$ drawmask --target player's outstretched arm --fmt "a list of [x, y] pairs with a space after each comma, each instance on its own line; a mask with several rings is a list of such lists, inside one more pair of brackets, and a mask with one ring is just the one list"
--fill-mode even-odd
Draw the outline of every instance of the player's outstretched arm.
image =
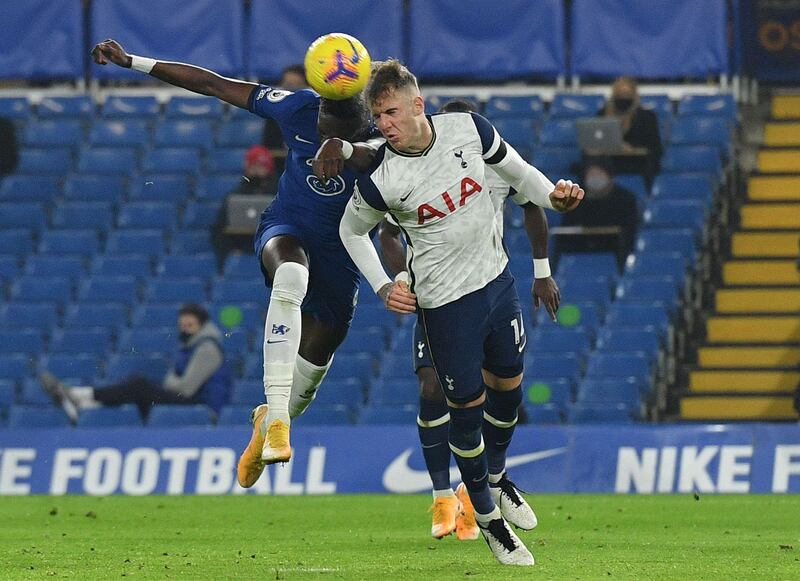
[[366, 143], [351, 143], [338, 138], [329, 138], [321, 145], [312, 163], [312, 168], [316, 176], [324, 182], [339, 175], [345, 166], [354, 171], [361, 173], [366, 172], [375, 158], [376, 148]]
[[543, 209], [531, 203], [527, 203], [523, 207], [525, 229], [533, 251], [534, 281], [531, 289], [535, 310], [543, 303], [552, 320], [556, 322], [556, 313], [560, 304], [560, 290], [551, 274], [548, 256], [548, 224], [546, 215]]
[[96, 64], [105, 65], [110, 62], [124, 68], [129, 68], [146, 73], [175, 86], [181, 87], [196, 93], [216, 97], [233, 105], [247, 109], [249, 97], [256, 85], [248, 82], [223, 77], [212, 71], [193, 65], [174, 62], [160, 61], [128, 54], [116, 40], [108, 39], [96, 44], [91, 53]]

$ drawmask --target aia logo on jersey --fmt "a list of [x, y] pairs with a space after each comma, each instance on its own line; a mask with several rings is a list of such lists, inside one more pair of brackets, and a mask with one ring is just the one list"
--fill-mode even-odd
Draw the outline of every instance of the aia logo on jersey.
[[[317, 193], [323, 196], [335, 196], [344, 192], [346, 185], [344, 179], [340, 176], [328, 179], [327, 184], [322, 184], [324, 183], [311, 172], [306, 178], [308, 186]], [[309, 159], [306, 163], [311, 166], [313, 160]]]
[[458, 208], [464, 206], [469, 196], [482, 191], [482, 187], [470, 177], [466, 177], [461, 180], [460, 197], [457, 207], [448, 191], [442, 193], [441, 197], [444, 202], [446, 212], [426, 203], [422, 204], [418, 207], [418, 224], [422, 225], [428, 220], [435, 218], [444, 218], [446, 215], [454, 213]]

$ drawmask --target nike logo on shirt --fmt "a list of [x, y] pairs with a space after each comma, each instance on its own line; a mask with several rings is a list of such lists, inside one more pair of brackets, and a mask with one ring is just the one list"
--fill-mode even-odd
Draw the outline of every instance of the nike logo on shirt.
[[298, 134], [297, 133], [294, 137], [295, 140], [305, 143], [314, 145], [314, 142], [309, 140], [305, 139]]

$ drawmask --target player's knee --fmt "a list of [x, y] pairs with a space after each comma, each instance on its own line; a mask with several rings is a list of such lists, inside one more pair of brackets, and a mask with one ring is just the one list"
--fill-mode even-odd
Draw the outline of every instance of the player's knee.
[[421, 367], [417, 373], [420, 384], [420, 395], [422, 399], [430, 401], [443, 402], [445, 398], [435, 372], [431, 367]]
[[[521, 384], [523, 375], [521, 373], [514, 375], [511, 377], [504, 377], [496, 374], [485, 369], [482, 369], [482, 374], [484, 381], [489, 388], [496, 391], [509, 391], [517, 388]], [[508, 374], [508, 370], [504, 370], [504, 375]]]
[[459, 456], [467, 458], [477, 456], [483, 449], [482, 429], [483, 421], [483, 410], [481, 405], [463, 408], [450, 408], [450, 419], [449, 442], [452, 451]]
[[309, 275], [308, 268], [296, 262], [284, 262], [276, 269], [273, 281], [271, 299], [299, 306], [301, 305], [305, 297], [307, 291]]

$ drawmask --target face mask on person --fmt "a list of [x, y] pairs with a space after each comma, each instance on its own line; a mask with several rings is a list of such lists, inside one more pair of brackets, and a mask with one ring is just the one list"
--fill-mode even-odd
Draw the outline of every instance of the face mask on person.
[[618, 97], [613, 99], [614, 109], [621, 112], [628, 111], [633, 104], [633, 98], [626, 98]]
[[188, 343], [192, 336], [192, 334], [185, 331], [181, 331], [179, 334], [180, 341], [183, 343]]
[[586, 175], [585, 184], [588, 190], [593, 193], [598, 193], [605, 192], [610, 187], [611, 181], [608, 177], [600, 173], [593, 173]]

